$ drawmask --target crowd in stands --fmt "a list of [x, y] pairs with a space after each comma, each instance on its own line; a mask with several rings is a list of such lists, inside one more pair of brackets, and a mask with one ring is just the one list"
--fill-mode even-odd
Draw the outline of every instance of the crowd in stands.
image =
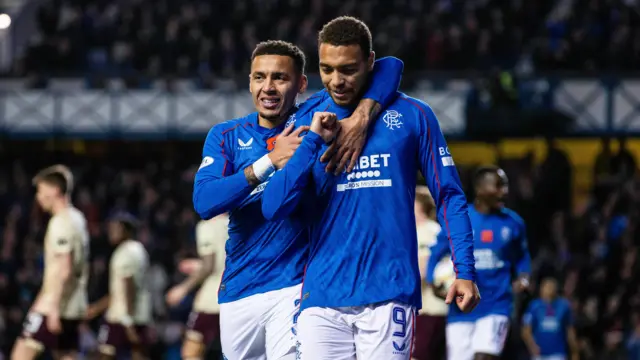
[[[106, 269], [111, 250], [105, 238], [105, 221], [111, 213], [127, 208], [142, 220], [139, 236], [151, 255], [152, 265], [148, 282], [153, 292], [155, 325], [152, 330], [152, 359], [179, 357], [179, 343], [190, 305], [189, 300], [176, 309], [168, 309], [164, 302], [164, 291], [183, 276], [175, 268], [179, 260], [194, 255], [194, 227], [198, 219], [191, 206], [192, 179], [198, 162], [199, 144], [170, 144], [149, 148], [141, 144], [110, 144], [108, 154], [95, 151], [90, 154], [45, 151], [32, 144], [26, 146], [32, 152], [18, 160], [0, 162], [0, 294], [13, 294], [0, 297], [0, 358], [7, 356], [15, 338], [19, 333], [24, 316], [39, 287], [42, 273], [42, 240], [47, 219], [35, 206], [30, 178], [41, 167], [63, 161], [71, 166], [78, 180], [73, 202], [88, 218], [91, 235], [91, 263], [90, 298], [96, 300], [106, 293]], [[563, 151], [551, 145], [546, 159], [540, 164], [534, 164], [532, 156], [498, 161], [510, 177], [510, 197], [508, 205], [520, 213], [527, 222], [534, 267], [534, 278], [547, 275], [557, 275], [563, 283], [563, 293], [571, 302], [584, 359], [638, 359], [640, 355], [640, 265], [638, 259], [639, 231], [637, 227], [640, 193], [639, 178], [635, 176], [637, 165], [634, 155], [625, 149], [617, 153], [609, 150], [609, 142], [603, 142], [603, 150], [594, 162], [594, 188], [587, 208], [577, 213], [571, 210], [572, 167]], [[515, 325], [505, 359], [527, 359]], [[95, 347], [97, 320], [87, 324], [83, 333], [83, 345], [86, 350]], [[16, 159], [26, 145], [3, 148], [3, 159]], [[468, 189], [473, 168], [460, 166], [461, 177]], [[528, 298], [519, 299], [516, 320]], [[194, 159], [190, 164], [183, 161], [188, 158]]]
[[256, 43], [268, 39], [280, 39], [293, 42], [303, 48], [310, 60], [308, 68], [314, 73], [317, 68], [317, 30], [335, 16], [348, 14], [359, 17], [371, 27], [374, 37], [374, 48], [379, 56], [394, 55], [405, 60], [407, 71], [446, 70], [481, 72], [492, 69], [521, 68], [536, 71], [570, 70], [590, 73], [635, 70], [640, 62], [640, 2], [636, 0], [547, 0], [533, 1], [511, 0], [289, 0], [179, 1], [157, 0], [107, 1], [95, 0], [45, 0], [37, 12], [37, 33], [31, 35], [30, 45], [16, 60], [12, 69], [13, 76], [65, 76], [92, 74], [97, 76], [131, 78], [172, 76], [199, 78], [207, 85], [217, 78], [244, 78], [248, 72], [249, 57]]

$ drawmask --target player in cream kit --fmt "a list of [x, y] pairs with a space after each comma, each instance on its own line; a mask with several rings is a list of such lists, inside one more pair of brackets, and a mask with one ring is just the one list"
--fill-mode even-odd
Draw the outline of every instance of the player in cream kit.
[[196, 238], [198, 255], [200, 259], [200, 264], [196, 270], [192, 272], [188, 278], [181, 283], [173, 287], [167, 294], [167, 303], [171, 306], [176, 306], [181, 303], [185, 296], [196, 287], [200, 286], [194, 302], [192, 311], [188, 320], [182, 350], [182, 360], [199, 360], [203, 359], [208, 345], [219, 336], [220, 329], [219, 320], [220, 307], [218, 303], [218, 290], [221, 282], [225, 258], [225, 244], [228, 237], [228, 215], [224, 213], [209, 220], [201, 220], [196, 227]]
[[105, 322], [101, 327], [98, 335], [99, 351], [104, 359], [115, 359], [122, 353], [130, 353], [131, 360], [139, 360], [146, 359], [145, 346], [147, 344], [146, 329], [152, 319], [151, 296], [145, 284], [147, 271], [149, 267], [149, 257], [147, 251], [139, 241], [135, 240], [136, 221], [131, 214], [121, 213], [111, 218], [109, 225], [109, 241], [116, 247], [112, 255], [109, 266], [109, 304], [105, 317]]
[[85, 314], [87, 306], [87, 290], [89, 247], [89, 238], [86, 220], [83, 214], [71, 204], [70, 197], [73, 187], [73, 179], [71, 171], [65, 165], [55, 165], [42, 170], [34, 177], [33, 182], [37, 189], [36, 199], [40, 207], [51, 215], [44, 240], [44, 273], [40, 290], [26, 317], [21, 336], [15, 344], [11, 358], [15, 360], [28, 360], [37, 358], [44, 350], [50, 350], [56, 359], [68, 360], [76, 358], [79, 344], [78, 327]]
[[432, 287], [428, 286], [425, 280], [427, 263], [430, 253], [430, 247], [436, 243], [438, 235], [441, 231], [441, 227], [436, 220], [436, 206], [427, 186], [418, 186], [416, 190], [415, 211], [418, 245], [418, 254], [420, 273], [422, 281], [422, 308], [416, 318], [416, 328], [415, 343], [413, 347], [412, 359], [419, 360], [441, 359], [446, 351], [444, 334], [445, 334], [446, 315], [448, 311], [448, 306], [443, 299], [438, 298], [434, 293]]

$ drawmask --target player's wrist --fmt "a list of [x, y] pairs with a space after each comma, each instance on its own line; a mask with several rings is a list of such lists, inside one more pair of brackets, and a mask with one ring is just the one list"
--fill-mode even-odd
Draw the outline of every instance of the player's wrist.
[[324, 145], [326, 143], [324, 138], [321, 135], [314, 131], [310, 131], [305, 137], [302, 142], [309, 142], [316, 146], [320, 145]]
[[254, 175], [260, 182], [264, 182], [269, 176], [275, 172], [276, 168], [269, 155], [270, 154], [266, 154], [255, 162], [254, 162], [252, 166]]

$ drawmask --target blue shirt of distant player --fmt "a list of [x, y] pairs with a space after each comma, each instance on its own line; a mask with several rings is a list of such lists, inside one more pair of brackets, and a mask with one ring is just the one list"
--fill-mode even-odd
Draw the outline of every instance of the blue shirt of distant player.
[[[471, 227], [467, 213], [467, 204], [454, 163], [432, 109], [422, 101], [400, 94], [397, 100], [384, 110], [370, 129], [370, 135], [353, 172], [336, 176], [325, 172], [325, 165], [318, 160], [327, 147], [321, 137], [310, 131], [284, 169], [276, 172], [265, 189], [263, 197], [263, 212], [267, 218], [285, 218], [293, 213], [300, 202], [309, 203], [308, 194], [315, 196], [313, 207], [318, 210], [311, 225], [310, 256], [303, 285], [301, 309], [317, 306], [329, 307], [361, 306], [390, 301], [421, 307], [421, 283], [418, 266], [417, 235], [413, 209], [418, 169], [424, 175], [438, 207], [438, 217], [444, 228], [443, 232], [452, 239], [458, 276], [464, 279], [474, 279]], [[318, 109], [335, 113], [340, 119], [348, 115], [348, 109], [339, 106], [329, 98]], [[306, 117], [297, 119], [296, 125], [310, 125], [312, 116], [310, 112]]]
[[[244, 174], [245, 169], [274, 148], [276, 138], [287, 124], [270, 129], [259, 126], [257, 112], [244, 117], [217, 124], [210, 130], [204, 145], [202, 162], [195, 178], [193, 195], [194, 207], [201, 218], [208, 219], [225, 212], [229, 212], [229, 238], [225, 244], [226, 260], [218, 297], [220, 303], [230, 302], [249, 296], [301, 284], [307, 258], [308, 244], [308, 222], [304, 218], [307, 212], [301, 207], [295, 215], [276, 221], [268, 221], [262, 214], [261, 203], [266, 181], [256, 187], [249, 184]], [[365, 96], [376, 101], [384, 106], [394, 99], [400, 82], [403, 64], [399, 59], [389, 57], [378, 60], [374, 69], [372, 82]], [[302, 116], [320, 104], [329, 96], [324, 89], [310, 98], [290, 118], [291, 122], [298, 116]]]
[[[530, 258], [527, 245], [526, 233], [524, 221], [514, 211], [504, 208], [496, 212], [487, 214], [481, 213], [476, 210], [475, 206], [471, 205], [468, 210], [473, 229], [475, 265], [477, 276], [477, 285], [479, 289], [481, 298], [480, 303], [472, 312], [464, 314], [455, 303], [451, 304], [448, 315], [448, 322], [471, 322], [488, 315], [511, 315], [513, 299], [512, 290], [512, 281], [515, 275], [530, 273]], [[433, 283], [433, 272], [438, 262], [448, 251], [447, 238], [440, 233], [437, 242], [432, 248], [427, 268], [427, 283]]]
[[568, 348], [567, 343], [567, 330], [574, 324], [569, 302], [565, 299], [557, 298], [549, 303], [541, 299], [536, 299], [531, 301], [523, 317], [523, 324], [531, 327], [533, 337], [540, 350], [540, 355], [546, 356], [555, 355], [566, 356]]

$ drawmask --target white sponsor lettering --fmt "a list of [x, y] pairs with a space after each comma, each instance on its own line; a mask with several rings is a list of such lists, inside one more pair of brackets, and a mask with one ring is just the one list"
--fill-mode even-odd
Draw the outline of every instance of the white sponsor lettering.
[[388, 187], [392, 186], [392, 179], [381, 179], [377, 180], [367, 180], [361, 181], [351, 182], [344, 184], [337, 184], [337, 191], [342, 192], [348, 190], [358, 189], [363, 188]]
[[495, 254], [493, 250], [489, 249], [474, 249], [475, 267], [478, 270], [482, 270], [499, 269], [504, 267], [504, 262]]
[[441, 156], [449, 155], [451, 154], [448, 147], [439, 147], [438, 149], [440, 157]]
[[356, 165], [355, 170], [361, 170], [371, 168], [389, 167], [389, 162], [390, 154], [375, 154], [373, 155], [365, 155], [360, 157]]
[[444, 167], [451, 166], [455, 166], [453, 158], [450, 156], [445, 156], [447, 157], [442, 157], [441, 160]]

